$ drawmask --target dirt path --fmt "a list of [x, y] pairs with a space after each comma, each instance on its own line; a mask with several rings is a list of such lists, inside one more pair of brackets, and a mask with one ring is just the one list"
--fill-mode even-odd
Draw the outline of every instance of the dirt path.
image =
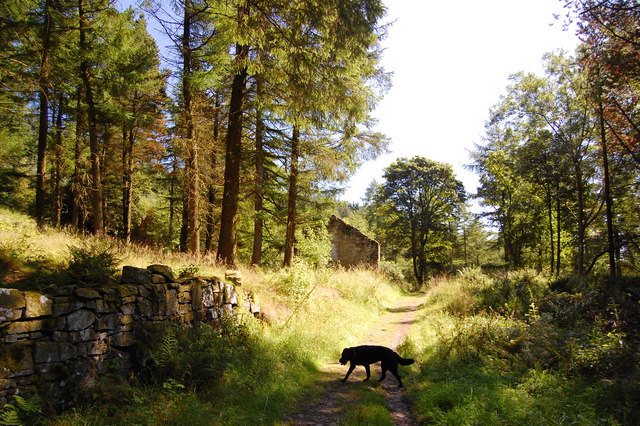
[[[288, 425], [339, 425], [344, 414], [343, 408], [353, 403], [350, 393], [353, 389], [354, 382], [362, 381], [366, 375], [363, 367], [357, 367], [354, 371], [345, 385], [339, 381], [346, 373], [347, 367], [339, 364], [337, 360], [324, 366], [320, 385], [321, 391], [317, 394], [308, 397], [308, 401], [299, 412], [290, 416], [284, 423]], [[409, 329], [423, 301], [423, 296], [405, 296], [397, 300], [393, 308], [387, 310], [371, 328], [369, 334], [359, 342], [354, 342], [354, 345], [371, 344], [387, 346], [394, 349], [405, 340]], [[382, 391], [387, 401], [387, 405], [393, 421], [395, 425], [416, 425], [411, 417], [408, 402], [404, 394], [404, 390], [397, 387], [397, 380], [389, 373], [381, 385]], [[379, 364], [374, 364], [371, 369], [371, 382], [375, 383], [380, 374]], [[406, 376], [400, 367], [400, 375]]]

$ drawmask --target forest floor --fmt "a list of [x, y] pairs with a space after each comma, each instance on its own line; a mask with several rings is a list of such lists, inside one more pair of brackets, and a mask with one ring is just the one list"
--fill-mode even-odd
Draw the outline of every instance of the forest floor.
[[[388, 410], [394, 425], [413, 425], [418, 424], [412, 419], [409, 402], [402, 388], [398, 388], [396, 378], [391, 374], [387, 374], [387, 378], [380, 384], [377, 380], [380, 375], [379, 363], [372, 365], [371, 377], [368, 382], [362, 382], [366, 374], [363, 367], [358, 366], [350, 376], [346, 383], [341, 382], [349, 366], [343, 366], [337, 360], [322, 366], [320, 382], [305, 396], [307, 400], [301, 403], [298, 410], [287, 418], [283, 424], [290, 425], [342, 425], [347, 408], [353, 408], [357, 392], [366, 386], [374, 388], [385, 397]], [[387, 309], [369, 329], [369, 333], [358, 342], [354, 342], [353, 346], [368, 344], [386, 346], [395, 350], [405, 339], [411, 326], [424, 301], [424, 295], [410, 295], [399, 298], [393, 307]], [[410, 376], [407, 381], [407, 370], [400, 366], [399, 370], [400, 376], [404, 378], [405, 385], [411, 381]]]

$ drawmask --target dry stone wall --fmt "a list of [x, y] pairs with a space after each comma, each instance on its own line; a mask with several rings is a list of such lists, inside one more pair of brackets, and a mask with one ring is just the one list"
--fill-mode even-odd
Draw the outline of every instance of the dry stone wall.
[[[260, 310], [252, 295], [237, 291], [234, 286], [217, 278], [195, 277], [177, 281], [169, 267], [162, 265], [152, 265], [146, 269], [124, 266], [120, 284], [96, 287], [65, 286], [46, 293], [0, 288], [0, 406], [6, 404], [15, 393], [36, 388], [45, 394], [64, 395], [65, 390], [89, 387], [95, 383], [98, 377], [109, 369], [132, 370], [136, 336], [145, 323], [159, 323], [171, 321], [189, 324], [196, 322], [215, 323], [223, 314], [243, 312], [257, 315]], [[239, 277], [233, 273], [229, 278], [239, 285]]]
[[356, 228], [346, 223], [337, 216], [331, 215], [327, 228], [331, 236], [332, 242], [332, 248], [331, 255], [333, 263], [344, 267], [363, 266], [378, 268], [380, 263], [380, 243], [365, 235]]

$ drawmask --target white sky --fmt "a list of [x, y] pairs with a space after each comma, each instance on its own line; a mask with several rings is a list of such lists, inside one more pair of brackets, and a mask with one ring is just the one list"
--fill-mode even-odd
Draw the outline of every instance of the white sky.
[[395, 21], [384, 43], [383, 67], [388, 71], [393, 71], [393, 86], [379, 105], [375, 114], [379, 121], [377, 128], [391, 139], [390, 152], [371, 162], [364, 164], [350, 182], [342, 199], [359, 203], [372, 180], [382, 181], [383, 170], [398, 158], [419, 155], [436, 161], [450, 163], [468, 192], [476, 192], [477, 177], [463, 167], [470, 162], [469, 152], [481, 139], [490, 107], [496, 104], [505, 90], [510, 75], [520, 71], [542, 73], [542, 55], [562, 47], [573, 54], [578, 40], [573, 31], [562, 31], [562, 21], [554, 21], [553, 14], [565, 15], [561, 0], [386, 0], [388, 21]]

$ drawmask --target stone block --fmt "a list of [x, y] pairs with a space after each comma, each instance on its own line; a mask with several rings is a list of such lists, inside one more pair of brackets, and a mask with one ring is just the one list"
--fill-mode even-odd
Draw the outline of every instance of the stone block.
[[121, 282], [128, 284], [146, 284], [151, 283], [152, 272], [150, 270], [131, 266], [124, 266], [122, 271], [122, 275]]
[[45, 363], [60, 362], [60, 346], [64, 344], [64, 342], [37, 342], [35, 345], [35, 352], [34, 361], [37, 363]]
[[94, 324], [96, 318], [95, 314], [91, 311], [86, 309], [81, 309], [67, 315], [67, 329], [71, 331], [75, 331], [82, 330], [89, 327]]
[[114, 313], [115, 311], [109, 304], [102, 299], [97, 299], [99, 300], [95, 300], [95, 309], [97, 313]]
[[119, 315], [114, 313], [108, 313], [110, 314], [101, 315], [97, 317], [96, 322], [96, 329], [100, 331], [114, 329], [119, 323], [118, 319]]
[[154, 314], [154, 310], [153, 305], [150, 300], [146, 299], [147, 298], [138, 297], [137, 302], [139, 311], [141, 316], [149, 318]]
[[87, 288], [77, 288], [74, 290], [74, 294], [79, 297], [83, 299], [99, 299], [102, 295], [97, 291], [93, 289]]
[[228, 284], [226, 284], [224, 290], [224, 297], [223, 302], [226, 304], [236, 305], [238, 304], [237, 295], [235, 289], [232, 285]]
[[69, 332], [69, 336], [68, 341], [75, 343], [83, 342], [93, 340], [95, 339], [96, 333], [92, 328], [87, 328], [80, 331]]
[[169, 266], [157, 264], [151, 265], [146, 268], [153, 273], [163, 276], [167, 282], [175, 282], [176, 280], [173, 270]]
[[153, 274], [151, 279], [151, 283], [165, 283], [167, 282], [166, 278], [162, 275], [158, 274]]
[[33, 374], [34, 370], [33, 364], [32, 345], [26, 342], [20, 342], [1, 346], [0, 347], [0, 378], [14, 378]]
[[25, 313], [25, 318], [34, 318], [46, 316], [51, 316], [53, 312], [53, 301], [48, 297], [40, 293], [29, 291], [24, 293], [26, 306]]
[[202, 289], [202, 306], [205, 308], [210, 308], [215, 305], [215, 294], [213, 291], [212, 287], [210, 285]]
[[78, 352], [76, 346], [70, 343], [64, 342], [63, 342], [59, 344], [60, 361], [66, 361], [72, 359], [77, 358], [77, 354]]
[[15, 334], [28, 333], [36, 331], [42, 330], [44, 322], [41, 320], [33, 320], [29, 321], [19, 321], [11, 322], [7, 328], [6, 331], [7, 334]]
[[[178, 302], [181, 303], [190, 304], [191, 302], [191, 297], [190, 288], [189, 286], [181, 286], [178, 293]], [[185, 287], [187, 287], [186, 290], [185, 292]]]
[[178, 301], [177, 294], [176, 290], [167, 290], [165, 294], [165, 314], [169, 316], [175, 315], [178, 310]]
[[56, 342], [67, 341], [69, 338], [69, 333], [64, 331], [57, 331], [53, 333], [53, 340]]
[[25, 298], [23, 293], [17, 290], [13, 289], [0, 288], [0, 322], [14, 320], [20, 318], [26, 306]]
[[128, 332], [124, 332], [118, 333], [113, 335], [111, 341], [113, 346], [118, 347], [126, 347], [130, 346], [134, 344], [134, 333], [130, 331], [126, 331]]
[[135, 312], [136, 304], [134, 303], [125, 303], [127, 304], [123, 304], [120, 308], [120, 312], [124, 315], [133, 315]]
[[64, 315], [77, 310], [85, 306], [81, 301], [72, 301], [62, 302], [58, 303], [57, 300], [53, 305], [53, 317]]
[[230, 282], [234, 285], [237, 286], [241, 286], [242, 282], [242, 275], [240, 271], [238, 270], [228, 270], [226, 271], [225, 272], [225, 280]]

